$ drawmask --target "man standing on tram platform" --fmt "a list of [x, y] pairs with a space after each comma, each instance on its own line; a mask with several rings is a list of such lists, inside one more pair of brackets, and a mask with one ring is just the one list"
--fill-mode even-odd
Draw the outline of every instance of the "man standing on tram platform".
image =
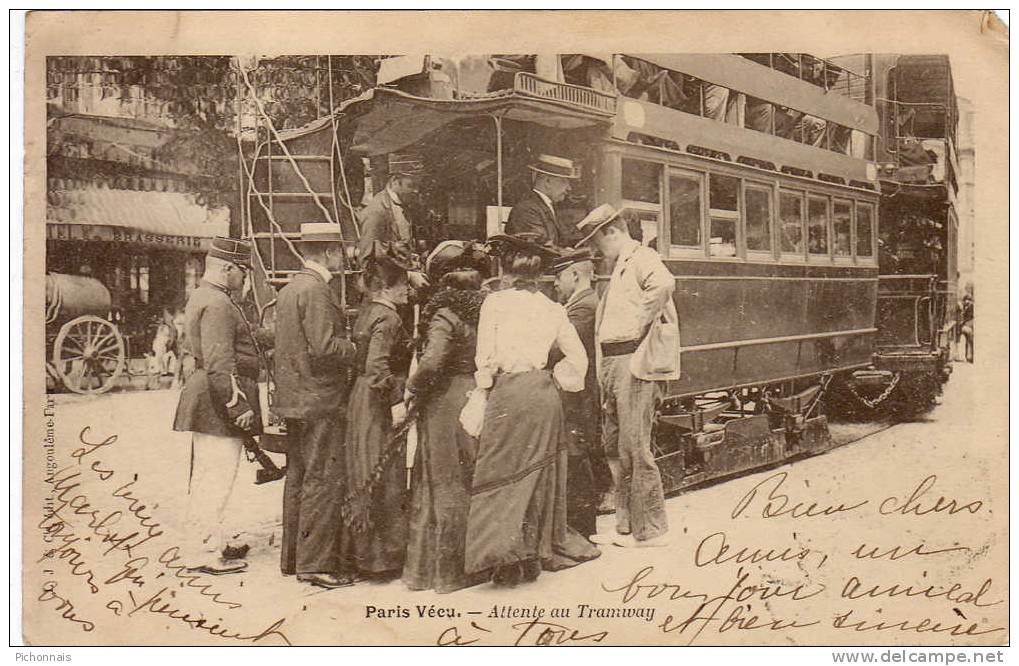
[[[569, 526], [587, 538], [596, 533], [596, 517], [601, 498], [611, 485], [611, 476], [601, 443], [601, 420], [600, 397], [595, 360], [595, 327], [598, 304], [598, 297], [592, 286], [594, 267], [592, 253], [586, 247], [565, 253], [553, 266], [556, 277], [555, 285], [560, 299], [564, 304], [569, 321], [574, 326], [590, 360], [582, 391], [574, 393], [563, 392], [562, 396], [567, 428], [568, 446], [567, 503], [567, 519]], [[554, 354], [550, 361], [550, 366], [558, 361], [558, 355]]]
[[549, 243], [560, 248], [569, 244], [572, 230], [561, 228], [557, 216], [555, 205], [561, 203], [570, 192], [572, 182], [579, 179], [580, 175], [572, 160], [551, 155], [542, 154], [528, 167], [534, 174], [534, 187], [511, 209], [504, 233], [512, 235], [523, 233], [535, 234], [537, 244]]
[[196, 363], [195, 370], [187, 379], [181, 392], [172, 430], [192, 432], [191, 462], [185, 523], [188, 531], [182, 554], [189, 570], [215, 575], [244, 571], [248, 566], [242, 559], [249, 549], [246, 544], [236, 543], [228, 528], [226, 511], [237, 475], [244, 446], [244, 437], [260, 432], [261, 422], [257, 388], [260, 360], [253, 331], [236, 300], [242, 290], [250, 259], [250, 246], [246, 241], [219, 237], [213, 239], [206, 257], [202, 282], [189, 298], [185, 308], [185, 341]]
[[616, 535], [595, 535], [592, 540], [599, 544], [609, 542], [628, 547], [650, 547], [667, 545], [666, 536], [668, 529], [661, 475], [650, 447], [654, 414], [663, 394], [665, 381], [679, 379], [679, 324], [673, 299], [674, 279], [656, 252], [631, 238], [625, 221], [611, 205], [603, 204], [578, 223], [577, 228], [584, 236], [577, 246], [594, 242], [605, 257], [615, 262], [609, 284], [596, 317], [596, 334], [601, 360], [599, 372], [604, 412], [603, 439], [616, 487]]
[[288, 437], [287, 472], [284, 493], [281, 569], [285, 575], [296, 574], [300, 582], [324, 588], [335, 588], [353, 584], [353, 571], [343, 557], [346, 535], [341, 514], [341, 505], [348, 491], [344, 450], [344, 418], [348, 388], [347, 374], [355, 358], [355, 347], [348, 337], [340, 303], [329, 286], [333, 272], [344, 266], [341, 226], [328, 223], [302, 223], [300, 247], [306, 266], [279, 292], [277, 309], [275, 415], [286, 419]]
[[[405, 213], [406, 206], [419, 196], [424, 167], [423, 161], [419, 157], [409, 154], [391, 153], [388, 157], [388, 182], [385, 188], [373, 197], [361, 212], [360, 229], [360, 239], [358, 243], [358, 256], [363, 262], [369, 255], [377, 242], [399, 246], [406, 252], [412, 254], [416, 251], [416, 238], [413, 225]], [[412, 270], [407, 273], [410, 286], [417, 290], [427, 286], [428, 282], [424, 272]]]

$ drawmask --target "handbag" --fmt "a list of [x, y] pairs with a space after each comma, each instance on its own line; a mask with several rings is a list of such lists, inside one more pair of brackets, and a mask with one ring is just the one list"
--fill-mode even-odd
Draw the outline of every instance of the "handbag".
[[476, 388], [467, 393], [468, 399], [459, 416], [460, 423], [466, 433], [473, 438], [479, 437], [484, 423], [484, 417], [487, 404], [487, 390]]

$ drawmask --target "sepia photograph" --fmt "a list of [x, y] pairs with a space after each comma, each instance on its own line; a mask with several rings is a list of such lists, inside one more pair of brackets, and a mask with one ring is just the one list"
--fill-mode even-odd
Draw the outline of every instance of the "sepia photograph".
[[[1004, 646], [1008, 644], [1007, 211], [1007, 30], [990, 12], [161, 12], [122, 45], [112, 36], [127, 14], [32, 11], [26, 21], [25, 300], [21, 560], [22, 639], [26, 645]], [[485, 40], [515, 20], [544, 27], [535, 44]], [[401, 31], [399, 49], [390, 32], [425, 22], [452, 22], [458, 42]], [[683, 40], [641, 41], [639, 26], [657, 22], [675, 35], [702, 21], [704, 34]], [[218, 44], [207, 22], [266, 31], [246, 47], [239, 33]], [[539, 39], [557, 26], [570, 33], [558, 46]], [[983, 340], [974, 343], [977, 281]], [[787, 19], [809, 26], [811, 50]], [[760, 19], [771, 39], [752, 35]]]

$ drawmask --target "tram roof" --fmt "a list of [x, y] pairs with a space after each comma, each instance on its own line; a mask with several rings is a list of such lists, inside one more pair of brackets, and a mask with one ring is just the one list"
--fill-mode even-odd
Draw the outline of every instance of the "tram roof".
[[[399, 90], [379, 87], [344, 102], [333, 113], [339, 123], [356, 122], [352, 147], [355, 151], [368, 154], [379, 154], [396, 151], [418, 142], [432, 132], [458, 120], [482, 116], [497, 116], [503, 119], [527, 122], [564, 130], [583, 128], [602, 124], [607, 125], [612, 121], [614, 110], [582, 106], [572, 102], [532, 95], [516, 90], [508, 90], [472, 98], [454, 100], [419, 97]], [[319, 131], [332, 123], [329, 115], [301, 128], [280, 132], [281, 139], [287, 141]]]

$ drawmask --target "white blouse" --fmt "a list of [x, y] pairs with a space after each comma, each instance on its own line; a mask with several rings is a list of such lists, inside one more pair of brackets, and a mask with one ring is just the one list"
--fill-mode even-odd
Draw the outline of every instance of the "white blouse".
[[564, 391], [575, 392], [583, 390], [588, 361], [585, 349], [564, 308], [540, 293], [516, 289], [506, 289], [488, 295], [481, 306], [477, 337], [475, 378], [478, 387], [485, 389], [492, 387], [495, 375], [502, 373], [518, 373], [543, 368], [547, 365], [549, 352], [555, 344], [565, 356], [553, 369], [553, 376]]

